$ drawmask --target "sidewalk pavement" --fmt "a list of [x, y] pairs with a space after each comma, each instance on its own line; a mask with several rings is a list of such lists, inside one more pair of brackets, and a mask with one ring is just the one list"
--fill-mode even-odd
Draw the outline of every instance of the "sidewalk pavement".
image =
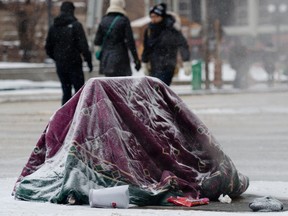
[[[7, 102], [26, 101], [57, 100], [61, 100], [62, 93], [60, 83], [56, 81], [42, 82], [36, 82], [24, 80], [16, 80], [12, 81], [0, 80], [0, 103]], [[282, 82], [278, 82], [273, 85], [269, 87], [266, 83], [261, 82], [255, 83], [246, 89], [236, 89], [230, 84], [225, 84], [221, 89], [215, 88], [212, 84], [210, 89], [205, 89], [204, 84], [202, 84], [202, 88], [198, 90], [193, 90], [191, 84], [181, 82], [174, 81], [170, 87], [177, 95], [181, 96], [196, 95], [219, 94], [228, 94], [251, 93], [280, 92], [288, 91], [288, 83]]]

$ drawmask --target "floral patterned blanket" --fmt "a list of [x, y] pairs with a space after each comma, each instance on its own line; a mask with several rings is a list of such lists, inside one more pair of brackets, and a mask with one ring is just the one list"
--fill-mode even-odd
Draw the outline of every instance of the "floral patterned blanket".
[[89, 204], [88, 198], [89, 190], [106, 187], [111, 187], [129, 184], [130, 203], [138, 205], [169, 205], [166, 198], [172, 195], [188, 196], [194, 198], [206, 197], [213, 200], [218, 198], [222, 194], [227, 194], [231, 197], [238, 196], [246, 190], [249, 184], [248, 178], [237, 171], [232, 161], [222, 150], [220, 146], [207, 127], [201, 121], [169, 87], [157, 79], [149, 77], [130, 78], [91, 78], [74, 97], [53, 114], [15, 185], [13, 193], [17, 199], [40, 201], [48, 201], [56, 203], [69, 203], [72, 197], [76, 204]]

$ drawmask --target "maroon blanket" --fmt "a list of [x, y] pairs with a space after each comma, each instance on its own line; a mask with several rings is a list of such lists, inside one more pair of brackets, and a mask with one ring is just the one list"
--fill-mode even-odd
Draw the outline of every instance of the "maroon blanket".
[[218, 143], [208, 129], [171, 89], [161, 82], [153, 78], [143, 77], [145, 78], [114, 78], [90, 79], [79, 92], [53, 115], [24, 168], [15, 186], [15, 198], [30, 200], [49, 201], [59, 203], [67, 203], [70, 196], [74, 196], [78, 203], [88, 203], [88, 193], [91, 188], [113, 187], [117, 185], [130, 184], [130, 203], [141, 205], [166, 205], [165, 198], [172, 194], [179, 194], [195, 197], [207, 197], [211, 199], [217, 199], [220, 194], [227, 194], [232, 197], [238, 196], [248, 188], [248, 178], [238, 172], [229, 157], [225, 155]]

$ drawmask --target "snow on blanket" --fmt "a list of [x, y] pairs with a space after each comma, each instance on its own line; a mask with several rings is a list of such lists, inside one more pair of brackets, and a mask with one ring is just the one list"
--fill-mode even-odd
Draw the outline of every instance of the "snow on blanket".
[[166, 200], [171, 195], [189, 196], [193, 198], [207, 197], [211, 199], [216, 199], [222, 194], [227, 194], [231, 197], [238, 196], [246, 190], [249, 184], [248, 178], [237, 171], [232, 161], [222, 150], [219, 144], [203, 123], [183, 102], [170, 88], [157, 79], [146, 77], [136, 78], [94, 78], [89, 80], [81, 90], [52, 116], [46, 128], [42, 134], [20, 176], [15, 185], [14, 192], [15, 197], [23, 200], [46, 201], [58, 203], [67, 203], [71, 195], [78, 204], [88, 204], [88, 194], [90, 189], [94, 189], [129, 184], [130, 204], [143, 205], [169, 205]]

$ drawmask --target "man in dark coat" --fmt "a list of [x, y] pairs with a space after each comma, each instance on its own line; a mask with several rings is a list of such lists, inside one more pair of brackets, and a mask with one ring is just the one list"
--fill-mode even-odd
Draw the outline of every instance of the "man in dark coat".
[[[125, 0], [110, 0], [110, 5], [105, 16], [102, 19], [97, 31], [94, 43], [97, 46], [101, 46], [102, 50], [100, 60], [100, 74], [104, 74], [108, 77], [121, 76], [131, 76], [132, 74], [129, 57], [128, 50], [130, 50], [135, 64], [135, 68], [138, 72], [141, 66], [141, 63], [138, 56], [129, 19], [126, 17], [125, 6]], [[112, 24], [114, 20], [114, 26]], [[109, 29], [111, 30], [109, 33]]]
[[91, 58], [91, 54], [87, 41], [86, 36], [81, 23], [74, 17], [74, 10], [75, 8], [72, 2], [63, 2], [60, 9], [61, 11], [59, 16], [54, 19], [54, 24], [50, 27], [46, 41], [45, 47], [47, 55], [55, 61], [57, 73], [61, 83], [63, 94], [62, 101], [62, 105], [66, 103], [72, 96], [72, 85], [75, 91], [76, 92], [83, 86], [85, 81], [82, 66], [82, 54], [89, 67], [89, 72], [92, 72], [93, 68]]
[[[177, 60], [177, 52], [179, 48], [183, 63], [185, 74], [187, 75], [191, 74], [190, 54], [188, 45], [186, 40], [180, 30], [180, 25], [177, 29], [175, 26], [176, 22], [175, 17], [171, 15], [166, 13], [166, 4], [162, 3], [157, 5], [156, 5], [150, 9], [150, 14], [151, 22], [146, 30], [144, 34], [144, 48], [142, 56], [143, 67], [145, 75], [150, 75], [154, 77], [158, 78], [168, 85], [170, 85], [176, 68]], [[147, 63], [150, 63], [151, 69], [149, 73], [148, 68]]]

